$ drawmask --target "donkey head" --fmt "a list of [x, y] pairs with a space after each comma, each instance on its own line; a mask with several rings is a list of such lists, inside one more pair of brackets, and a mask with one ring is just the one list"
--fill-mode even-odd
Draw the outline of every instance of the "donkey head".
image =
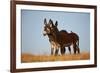
[[58, 31], [57, 27], [58, 23], [57, 20], [54, 26], [52, 19], [51, 21], [51, 18], [47, 24], [47, 20], [45, 19], [44, 18], [44, 23], [45, 27], [44, 25], [44, 31], [43, 35], [45, 36], [46, 35], [51, 35], [55, 32]]

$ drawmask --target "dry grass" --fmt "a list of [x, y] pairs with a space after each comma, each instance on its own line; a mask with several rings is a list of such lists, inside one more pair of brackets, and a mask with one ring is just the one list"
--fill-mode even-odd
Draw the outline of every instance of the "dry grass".
[[77, 55], [71, 54], [72, 55], [68, 54], [70, 55], [64, 55], [60, 56], [62, 55], [58, 56], [56, 56], [48, 55], [50, 56], [46, 55], [36, 55], [24, 54], [26, 53], [22, 54], [21, 59], [22, 64], [24, 62], [41, 62], [54, 61], [67, 61], [71, 60], [69, 61], [74, 60], [85, 60], [90, 59], [90, 54], [86, 52], [82, 52], [81, 54], [75, 54]]

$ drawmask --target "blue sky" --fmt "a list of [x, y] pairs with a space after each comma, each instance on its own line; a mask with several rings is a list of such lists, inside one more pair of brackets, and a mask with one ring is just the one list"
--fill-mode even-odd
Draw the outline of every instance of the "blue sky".
[[21, 45], [22, 53], [38, 54], [40, 55], [41, 54], [50, 54], [50, 44], [48, 38], [48, 37], [43, 36], [44, 19], [45, 18], [46, 18], [48, 22], [50, 18], [51, 19], [54, 21], [54, 24], [57, 19], [58, 23], [58, 29], [60, 30], [64, 29], [63, 30], [69, 31], [68, 32], [72, 31], [78, 34], [79, 36], [79, 41], [80, 47], [79, 45], [81, 52], [84, 51], [88, 51], [89, 53], [90, 49], [90, 14], [88, 13], [72, 12], [56, 11], [58, 12], [54, 11], [47, 11], [31, 10], [21, 10], [21, 35], [22, 33], [21, 38], [21, 43], [22, 43]]

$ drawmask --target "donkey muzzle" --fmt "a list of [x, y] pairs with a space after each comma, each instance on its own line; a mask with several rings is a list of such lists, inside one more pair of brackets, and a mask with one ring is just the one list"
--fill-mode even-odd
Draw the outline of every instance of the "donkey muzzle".
[[46, 32], [44, 30], [43, 35], [46, 36]]

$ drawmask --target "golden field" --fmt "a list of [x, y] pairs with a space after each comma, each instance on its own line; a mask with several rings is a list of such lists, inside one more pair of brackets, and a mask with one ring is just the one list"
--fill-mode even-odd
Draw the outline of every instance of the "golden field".
[[22, 63], [33, 62], [42, 62], [55, 61], [65, 61], [78, 60], [85, 60], [90, 59], [90, 54], [87, 52], [83, 52], [79, 54], [74, 55], [76, 54], [72, 54], [60, 55], [56, 56], [50, 55], [34, 55], [23, 53], [21, 56], [21, 61]]

